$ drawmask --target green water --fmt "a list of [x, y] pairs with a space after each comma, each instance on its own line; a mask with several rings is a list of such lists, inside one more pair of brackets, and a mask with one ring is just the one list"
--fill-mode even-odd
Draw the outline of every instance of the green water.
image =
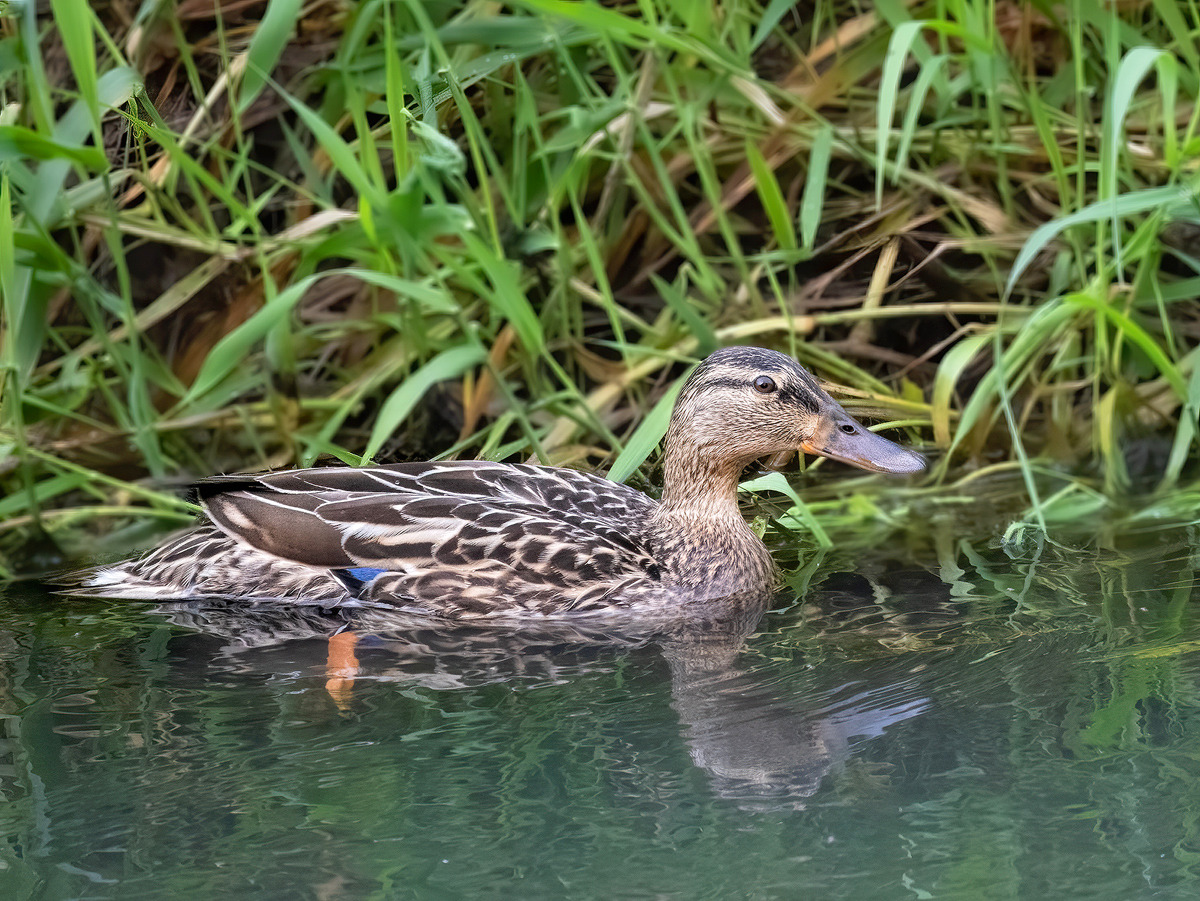
[[1119, 550], [1073, 553], [1033, 547], [1017, 555], [961, 541], [917, 564], [884, 557], [818, 561], [801, 601], [785, 594], [749, 635], [689, 644], [386, 631], [352, 623], [334, 643], [358, 659], [352, 680], [327, 637], [348, 624], [316, 613], [295, 616], [64, 599], [27, 586], [9, 588], [0, 605], [0, 897], [9, 898], [971, 898], [1194, 898], [1200, 892], [1200, 538], [1194, 530], [1146, 535]]

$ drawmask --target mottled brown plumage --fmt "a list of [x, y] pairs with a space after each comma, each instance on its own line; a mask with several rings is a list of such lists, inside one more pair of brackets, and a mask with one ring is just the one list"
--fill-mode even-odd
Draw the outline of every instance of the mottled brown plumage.
[[659, 614], [741, 592], [767, 590], [775, 575], [768, 550], [739, 514], [736, 485], [741, 471], [756, 458], [792, 449], [827, 456], [871, 470], [902, 473], [923, 469], [921, 457], [865, 430], [823, 391], [811, 375], [787, 356], [757, 348], [731, 348], [716, 352], [697, 367], [680, 392], [667, 433], [664, 454], [664, 492], [659, 502], [623, 485], [590, 474], [558, 468], [473, 461], [400, 464], [356, 469], [324, 468], [211, 478], [197, 486], [209, 521], [136, 560], [83, 574], [79, 593], [138, 598], [236, 597], [282, 599], [326, 605], [383, 604], [455, 619], [573, 615], [618, 610]]

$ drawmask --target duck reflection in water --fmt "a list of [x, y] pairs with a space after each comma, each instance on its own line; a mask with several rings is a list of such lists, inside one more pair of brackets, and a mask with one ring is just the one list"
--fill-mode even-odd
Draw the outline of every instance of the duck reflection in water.
[[753, 592], [706, 604], [704, 612], [660, 630], [617, 629], [578, 621], [544, 622], [525, 630], [500, 630], [465, 626], [374, 611], [234, 604], [220, 601], [164, 605], [159, 609], [177, 624], [223, 639], [223, 664], [258, 671], [296, 671], [296, 655], [314, 651], [313, 639], [324, 641], [324, 663], [312, 659], [313, 669], [324, 670], [326, 692], [343, 715], [355, 713], [355, 681], [398, 683], [438, 691], [475, 688], [500, 682], [533, 686], [560, 683], [589, 671], [608, 669], [619, 656], [639, 648], [657, 648], [669, 667], [671, 700], [693, 763], [704, 771], [715, 794], [748, 809], [799, 808], [819, 790], [826, 776], [840, 769], [859, 750], [862, 740], [878, 736], [889, 726], [922, 713], [930, 705], [913, 674], [892, 672], [884, 679], [830, 680], [813, 670], [792, 671], [782, 680], [777, 666], [764, 674], [739, 658], [773, 598], [769, 592]]

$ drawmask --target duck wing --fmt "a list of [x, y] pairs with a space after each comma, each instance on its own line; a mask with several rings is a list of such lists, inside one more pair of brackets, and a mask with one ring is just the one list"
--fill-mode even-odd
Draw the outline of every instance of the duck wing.
[[360, 596], [382, 601], [410, 600], [424, 610], [461, 617], [483, 616], [510, 611], [548, 613], [609, 607], [632, 587], [656, 584], [662, 575], [641, 540], [641, 526], [654, 510], [654, 502], [632, 489], [586, 473], [537, 466], [455, 461], [343, 469], [308, 469], [253, 476], [226, 476], [204, 481], [197, 487], [209, 516], [223, 532], [264, 552], [311, 566], [340, 571], [344, 582]]

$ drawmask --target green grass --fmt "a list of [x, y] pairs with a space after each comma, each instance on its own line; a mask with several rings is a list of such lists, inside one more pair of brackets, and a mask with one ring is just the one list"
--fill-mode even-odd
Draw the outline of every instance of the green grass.
[[68, 546], [139, 519], [186, 521], [176, 485], [214, 471], [445, 454], [607, 467], [625, 479], [651, 460], [671, 387], [690, 361], [724, 343], [763, 343], [791, 353], [841, 388], [851, 410], [898, 424], [938, 461], [928, 483], [944, 495], [980, 466], [1019, 469], [1032, 522], [1046, 526], [1074, 513], [1082, 496], [1104, 510], [1136, 498], [1159, 506], [1194, 495], [1200, 398], [1200, 106], [1200, 8], [1195, 3], [1006, 5], [975, 1], [784, 4], [776, 3], [440, 3], [275, 1], [217, 16], [197, 5], [145, 3], [130, 24], [106, 4], [56, 0], [40, 15], [32, 2], [0, 4], [0, 349], [0, 568], [19, 569], [32, 540]]

